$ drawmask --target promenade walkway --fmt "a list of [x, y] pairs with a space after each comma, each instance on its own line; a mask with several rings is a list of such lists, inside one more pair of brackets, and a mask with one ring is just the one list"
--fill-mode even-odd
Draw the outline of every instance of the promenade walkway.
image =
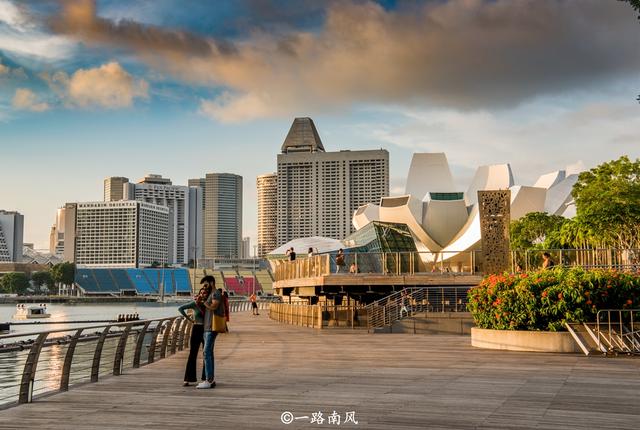
[[[637, 429], [640, 422], [640, 359], [488, 351], [471, 348], [469, 337], [396, 334], [370, 334], [346, 329], [317, 331], [313, 329], [280, 325], [267, 319], [266, 311], [259, 316], [233, 315], [232, 332], [219, 338], [216, 348], [216, 371], [218, 387], [209, 391], [181, 386], [186, 356], [184, 352], [117, 377], [111, 377], [0, 412], [0, 429], [232, 429], [341, 428], [386, 429], [561, 429]], [[281, 413], [290, 411], [293, 417], [309, 416], [287, 425], [281, 423]], [[334, 411], [341, 415], [341, 426], [328, 423], [327, 418]], [[324, 424], [309, 423], [317, 411], [323, 412]], [[354, 411], [356, 424], [344, 423], [345, 413]]]

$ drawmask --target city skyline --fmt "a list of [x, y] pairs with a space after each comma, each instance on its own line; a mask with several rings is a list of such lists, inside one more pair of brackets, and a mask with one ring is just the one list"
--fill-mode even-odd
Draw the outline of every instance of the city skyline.
[[[364, 2], [291, 3], [279, 13], [278, 2], [264, 2], [264, 8], [251, 8], [251, 2], [220, 2], [217, 7], [194, 1], [186, 9], [194, 13], [174, 13], [177, 2], [69, 1], [65, 10], [55, 1], [36, 2], [0, 0], [0, 143], [4, 168], [0, 172], [0, 209], [16, 210], [25, 216], [25, 241], [46, 249], [57, 209], [69, 201], [102, 201], [102, 180], [113, 175], [139, 179], [148, 173], [159, 173], [182, 185], [206, 172], [233, 173], [244, 177], [243, 232], [256, 245], [257, 228], [256, 176], [276, 171], [276, 157], [293, 117], [313, 117], [327, 151], [385, 148], [390, 154], [390, 194], [400, 194], [413, 152], [446, 152], [458, 185], [469, 182], [477, 165], [510, 162], [520, 183], [531, 185], [540, 174], [561, 169], [580, 170], [623, 155], [640, 157], [640, 146], [633, 130], [640, 126], [637, 101], [637, 42], [640, 31], [634, 11], [624, 2], [599, 2], [520, 1]], [[148, 46], [134, 35], [159, 35], [157, 46]], [[457, 36], [446, 38], [428, 22], [437, 22]], [[175, 62], [176, 40], [189, 45]], [[195, 64], [198, 76], [189, 75], [181, 64]], [[347, 50], [364, 40], [369, 48], [356, 52]], [[381, 61], [375, 57], [377, 46], [388, 55]], [[490, 16], [494, 32], [482, 26]], [[527, 17], [516, 13], [521, 7], [527, 7]], [[385, 33], [389, 44], [375, 35]], [[363, 26], [349, 25], [357, 18]]]

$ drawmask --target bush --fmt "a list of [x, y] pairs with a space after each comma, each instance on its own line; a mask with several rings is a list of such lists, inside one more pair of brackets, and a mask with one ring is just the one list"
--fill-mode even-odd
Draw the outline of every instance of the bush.
[[519, 274], [490, 275], [484, 278], [480, 285], [469, 291], [467, 308], [471, 313], [477, 327], [488, 329], [511, 330], [534, 330], [557, 331], [565, 330], [565, 322], [576, 323], [595, 321], [598, 309], [631, 309], [640, 307], [640, 274], [606, 270], [593, 270], [557, 268], [553, 270], [544, 270]]

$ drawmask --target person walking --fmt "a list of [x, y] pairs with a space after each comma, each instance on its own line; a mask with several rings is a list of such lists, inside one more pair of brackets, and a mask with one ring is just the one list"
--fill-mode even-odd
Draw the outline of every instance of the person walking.
[[196, 386], [197, 389], [206, 389], [216, 387], [215, 381], [214, 352], [215, 341], [218, 333], [213, 330], [213, 325], [214, 315], [225, 317], [223, 299], [221, 291], [215, 288], [215, 277], [208, 275], [203, 278], [203, 282], [211, 287], [211, 293], [204, 302], [205, 309], [203, 322], [204, 330], [204, 349], [203, 354], [204, 358], [205, 380]]
[[255, 293], [254, 293], [250, 296], [249, 301], [251, 302], [252, 314], [255, 315], [259, 315], [257, 303], [257, 298]]
[[[188, 386], [192, 383], [196, 383], [197, 379], [196, 375], [197, 371], [197, 359], [200, 347], [203, 343], [204, 328], [203, 324], [204, 318], [204, 302], [211, 293], [211, 287], [207, 285], [201, 287], [198, 293], [191, 302], [186, 303], [178, 308], [178, 312], [188, 320], [192, 325], [190, 339], [190, 350], [186, 365], [183, 386]], [[202, 372], [202, 380], [205, 380], [204, 366]], [[187, 310], [191, 310], [191, 316], [187, 314]]]
[[296, 253], [293, 247], [291, 247], [291, 248], [288, 255], [289, 255], [289, 260], [291, 261], [295, 261], [296, 259]]

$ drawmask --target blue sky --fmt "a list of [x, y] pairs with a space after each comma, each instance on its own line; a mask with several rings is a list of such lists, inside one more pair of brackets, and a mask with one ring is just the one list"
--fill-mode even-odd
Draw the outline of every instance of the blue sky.
[[125, 176], [135, 181], [148, 173], [159, 173], [180, 184], [209, 172], [232, 172], [244, 176], [244, 232], [256, 240], [255, 176], [275, 170], [276, 155], [294, 116], [313, 116], [327, 150], [384, 148], [390, 151], [392, 192], [401, 193], [412, 152], [446, 152], [462, 191], [478, 165], [511, 162], [518, 183], [531, 184], [540, 174], [567, 167], [576, 171], [625, 154], [640, 157], [638, 95], [640, 25], [629, 5], [611, 0], [456, 0], [390, 2], [346, 1], [194, 1], [50, 0], [26, 1], [0, 0], [0, 208], [21, 211], [26, 219], [25, 239], [45, 248], [56, 208], [68, 201], [100, 200], [104, 176]]

